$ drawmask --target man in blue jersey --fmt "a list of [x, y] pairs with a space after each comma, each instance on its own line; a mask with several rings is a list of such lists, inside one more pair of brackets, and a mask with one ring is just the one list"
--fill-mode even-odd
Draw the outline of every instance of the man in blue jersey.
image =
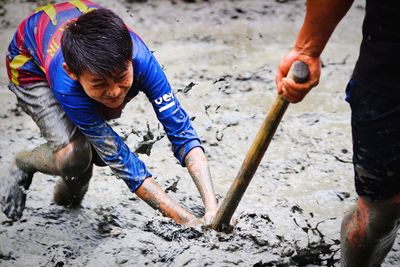
[[[377, 0], [366, 0], [366, 14], [363, 26], [363, 39], [358, 60], [352, 77], [346, 89], [346, 99], [350, 104], [352, 113], [353, 154], [355, 187], [359, 197], [357, 203], [342, 221], [341, 236], [341, 266], [379, 266], [391, 249], [400, 225], [400, 87], [400, 79], [398, 75], [400, 56], [400, 31], [398, 15], [400, 8], [400, 1], [396, 0], [381, 1]], [[306, 16], [293, 48], [283, 59], [279, 65], [277, 77], [278, 92], [284, 95], [287, 100], [293, 103], [301, 101], [310, 90], [319, 83], [320, 71], [320, 56], [333, 31], [353, 3], [353, 0], [308, 0]], [[291, 65], [296, 60], [303, 60], [310, 67], [310, 78], [306, 84], [296, 84], [292, 80], [285, 78]]]
[[57, 204], [73, 207], [79, 206], [87, 190], [92, 173], [93, 165], [109, 166], [117, 177], [122, 179], [133, 192], [155, 209], [179, 223], [190, 225], [198, 223], [197, 218], [170, 198], [157, 184], [146, 167], [106, 122], [110, 119], [118, 118], [126, 104], [141, 91], [147, 96], [172, 145], [174, 154], [182, 166], [186, 166], [202, 197], [206, 209], [205, 220], [208, 224], [216, 212], [217, 204], [206, 159], [198, 137], [191, 124], [189, 117], [180, 105], [159, 65], [151, 52], [137, 34], [127, 28], [121, 19], [111, 11], [100, 7], [93, 2], [77, 0], [54, 5], [50, 4], [39, 9], [21, 23], [10, 45], [6, 60], [10, 83], [9, 88], [17, 97], [18, 103], [32, 118], [38, 126], [47, 143], [28, 151], [18, 152], [7, 174], [0, 179], [0, 204], [5, 215], [14, 220], [20, 219], [25, 206], [26, 192], [30, 185], [35, 172], [61, 176], [55, 187], [54, 200]]

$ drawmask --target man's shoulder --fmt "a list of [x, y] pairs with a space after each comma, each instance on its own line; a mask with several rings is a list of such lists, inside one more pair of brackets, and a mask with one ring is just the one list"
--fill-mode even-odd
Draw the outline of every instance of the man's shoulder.
[[133, 60], [132, 58], [134, 70], [135, 81], [140, 83], [146, 76], [151, 68], [154, 60], [155, 60], [153, 56], [153, 51], [150, 50], [142, 39], [136, 33], [131, 31], [130, 33], [131, 35], [133, 46]]
[[140, 36], [133, 31], [130, 30], [131, 40], [132, 38], [133, 50], [133, 60], [136, 64], [143, 63], [143, 61], [147, 60], [151, 57], [152, 53], [149, 49], [146, 44]]

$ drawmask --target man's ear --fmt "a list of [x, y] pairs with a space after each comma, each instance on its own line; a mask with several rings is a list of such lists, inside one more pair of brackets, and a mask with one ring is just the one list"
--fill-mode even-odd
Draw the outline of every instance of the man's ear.
[[62, 65], [64, 69], [70, 78], [76, 81], [78, 80], [78, 77], [73, 73], [72, 72], [68, 66], [67, 66], [65, 62]]

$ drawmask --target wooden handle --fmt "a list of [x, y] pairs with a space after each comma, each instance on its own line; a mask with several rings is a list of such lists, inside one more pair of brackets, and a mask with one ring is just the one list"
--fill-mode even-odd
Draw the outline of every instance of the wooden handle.
[[[215, 216], [211, 225], [212, 228], [218, 231], [229, 231], [230, 221], [238, 205], [248, 186], [260, 163], [269, 145], [280, 122], [289, 104], [282, 95], [278, 95], [262, 124], [253, 142], [248, 151], [240, 169]], [[301, 61], [297, 61], [292, 64], [290, 71], [287, 76], [298, 83], [303, 83], [308, 79], [309, 73], [308, 65]]]
[[287, 76], [289, 78], [293, 80], [297, 83], [304, 83], [308, 80], [309, 74], [310, 73], [309, 70], [308, 66], [302, 61], [295, 61], [292, 65]]

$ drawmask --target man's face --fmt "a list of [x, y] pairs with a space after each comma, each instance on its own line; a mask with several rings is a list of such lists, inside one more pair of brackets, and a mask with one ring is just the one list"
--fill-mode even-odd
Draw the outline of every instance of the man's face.
[[88, 71], [83, 72], [78, 78], [74, 77], [70, 77], [79, 81], [87, 95], [96, 101], [101, 103], [110, 108], [118, 108], [122, 104], [124, 100], [126, 95], [131, 87], [133, 82], [133, 69], [131, 61], [127, 63], [126, 69], [118, 72], [113, 73], [113, 77], [106, 78], [97, 76], [93, 74]]

